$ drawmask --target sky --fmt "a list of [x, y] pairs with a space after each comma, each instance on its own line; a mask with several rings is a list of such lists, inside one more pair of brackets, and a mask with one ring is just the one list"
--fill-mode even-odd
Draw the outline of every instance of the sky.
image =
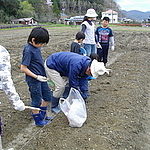
[[131, 10], [135, 10], [144, 11], [142, 12], [150, 11], [150, 0], [115, 0], [119, 5], [123, 11], [124, 10], [128, 11]]

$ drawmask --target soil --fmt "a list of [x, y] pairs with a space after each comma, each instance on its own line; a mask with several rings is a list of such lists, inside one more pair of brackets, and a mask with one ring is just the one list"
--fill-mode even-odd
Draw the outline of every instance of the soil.
[[[109, 51], [109, 57], [108, 68], [112, 68], [112, 72], [110, 76], [105, 75], [101, 76], [97, 79], [90, 82], [90, 96], [86, 105], [87, 107], [88, 118], [81, 128], [73, 128], [69, 127], [67, 119], [63, 113], [58, 114], [53, 122], [41, 128], [35, 126], [32, 119], [30, 110], [26, 110], [22, 112], [14, 110], [8, 100], [5, 94], [1, 91], [0, 94], [2, 104], [0, 106], [0, 113], [3, 120], [3, 132], [2, 141], [4, 150], [8, 150], [9, 148], [13, 148], [16, 150], [150, 150], [150, 91], [150, 32], [131, 30], [126, 31], [116, 30], [114, 27], [115, 42], [116, 44], [115, 51]], [[27, 86], [24, 80], [24, 74], [20, 72], [18, 66], [21, 60], [22, 48], [26, 41], [31, 30], [31, 28], [26, 29], [0, 30], [0, 44], [7, 48], [11, 55], [12, 75], [17, 91], [26, 105], [30, 105], [30, 98]], [[79, 29], [78, 27], [65, 27], [63, 28], [47, 28], [49, 31], [51, 36], [49, 44], [42, 49], [42, 53], [44, 58], [54, 52], [63, 51], [68, 51], [70, 48], [70, 44], [73, 40], [75, 35]]]

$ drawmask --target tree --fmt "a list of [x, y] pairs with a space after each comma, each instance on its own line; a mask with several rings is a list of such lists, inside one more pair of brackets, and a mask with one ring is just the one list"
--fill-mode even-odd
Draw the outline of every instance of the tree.
[[56, 15], [57, 16], [61, 15], [60, 14], [61, 9], [60, 6], [60, 1], [58, 0], [53, 0], [53, 11]]
[[19, 8], [20, 8], [20, 1], [18, 0], [0, 0], [0, 21], [6, 23], [8, 22], [12, 19], [17, 16]]
[[46, 4], [48, 2], [45, 0], [28, 0], [29, 3], [32, 4], [32, 8], [33, 6], [38, 20], [41, 22], [50, 22], [48, 21], [52, 20], [53, 14], [51, 7]]
[[2, 10], [9, 16], [16, 16], [20, 7], [20, 1], [18, 0], [0, 0], [0, 10]]
[[23, 18], [28, 17], [35, 17], [35, 13], [34, 9], [31, 4], [27, 1], [24, 1], [20, 3], [21, 8], [20, 9], [18, 13], [19, 18], [20, 17], [25, 17]]

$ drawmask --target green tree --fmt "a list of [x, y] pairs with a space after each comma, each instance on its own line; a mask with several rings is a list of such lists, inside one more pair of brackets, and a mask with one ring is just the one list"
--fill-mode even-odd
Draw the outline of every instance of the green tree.
[[20, 1], [18, 0], [0, 0], [0, 10], [2, 10], [9, 16], [16, 16], [20, 7]]
[[20, 1], [18, 0], [0, 0], [0, 21], [5, 23], [8, 22], [12, 19], [16, 17], [18, 13], [18, 11], [20, 7]]
[[53, 11], [52, 11], [51, 7], [46, 4], [47, 1], [45, 0], [28, 0], [29, 3], [32, 4], [32, 5], [34, 8], [37, 18], [40, 22], [48, 22], [52, 19], [53, 15]]
[[57, 18], [60, 14], [61, 10], [60, 5], [60, 1], [58, 0], [53, 0], [53, 12], [56, 14]]
[[21, 8], [20, 9], [18, 13], [18, 16], [21, 17], [35, 17], [35, 13], [34, 9], [31, 4], [27, 1], [24, 1], [20, 3]]

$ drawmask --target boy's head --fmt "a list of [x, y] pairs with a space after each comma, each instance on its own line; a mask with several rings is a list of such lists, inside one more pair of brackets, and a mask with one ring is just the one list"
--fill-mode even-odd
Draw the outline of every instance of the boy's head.
[[44, 28], [40, 27], [37, 27], [33, 29], [32, 30], [28, 38], [28, 41], [26, 42], [33, 44], [39, 45], [40, 46], [36, 46], [39, 47], [43, 46], [43, 45], [48, 43], [49, 41], [49, 35], [48, 31]]
[[76, 35], [76, 39], [80, 44], [85, 38], [85, 34], [82, 32], [78, 32]]
[[95, 53], [91, 53], [90, 57], [92, 61], [95, 59], [98, 61], [100, 61], [100, 59], [99, 55]]
[[109, 17], [105, 17], [102, 19], [102, 23], [103, 27], [107, 27], [109, 23], [110, 20]]

